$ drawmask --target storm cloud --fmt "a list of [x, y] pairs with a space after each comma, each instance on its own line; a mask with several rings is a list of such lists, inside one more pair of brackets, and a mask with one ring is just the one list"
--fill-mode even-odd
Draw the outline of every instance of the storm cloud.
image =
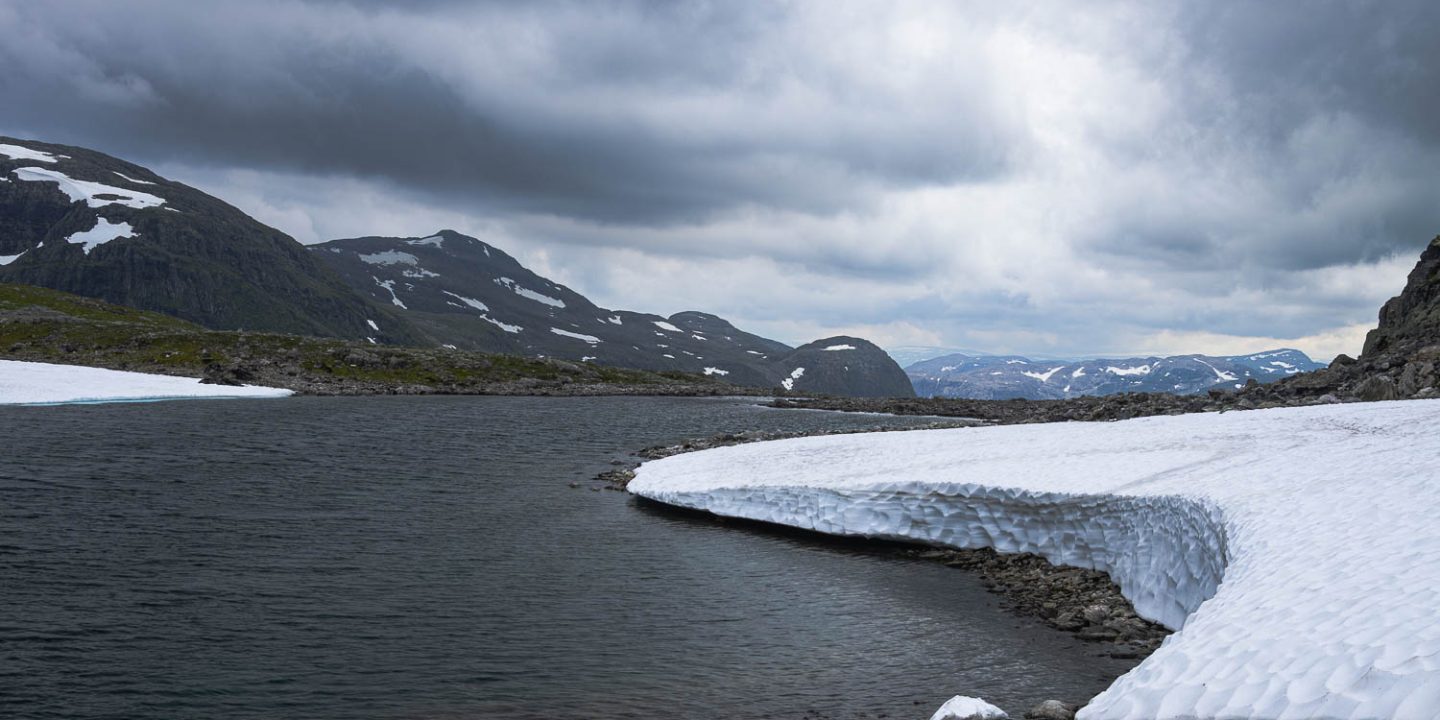
[[699, 307], [792, 342], [846, 330], [889, 344], [949, 345], [1031, 353], [1222, 352], [1285, 343], [1322, 355], [1358, 350], [1360, 335], [1440, 224], [1440, 6], [1424, 2], [1137, 3], [771, 2], [240, 2], [0, 0], [0, 132], [103, 149], [206, 189], [307, 242], [364, 234], [423, 234], [444, 226], [485, 237], [606, 305], [667, 313]]

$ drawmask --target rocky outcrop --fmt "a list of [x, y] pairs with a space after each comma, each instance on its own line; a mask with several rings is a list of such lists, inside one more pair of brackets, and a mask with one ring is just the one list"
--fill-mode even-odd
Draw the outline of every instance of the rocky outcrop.
[[1407, 357], [1424, 347], [1440, 343], [1440, 236], [1431, 241], [1407, 279], [1407, 283], [1402, 292], [1385, 303], [1379, 314], [1379, 325], [1367, 335], [1361, 359], [1372, 359], [1384, 356]]

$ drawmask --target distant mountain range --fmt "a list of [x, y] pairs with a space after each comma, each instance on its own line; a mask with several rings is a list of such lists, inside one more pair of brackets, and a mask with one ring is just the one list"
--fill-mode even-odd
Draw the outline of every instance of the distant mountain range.
[[1130, 392], [1199, 393], [1213, 388], [1238, 389], [1251, 379], [1264, 383], [1324, 367], [1296, 349], [1283, 349], [1241, 356], [1183, 355], [1179, 356], [1076, 360], [1038, 360], [1020, 356], [952, 354], [914, 363], [904, 368], [918, 395], [980, 399], [1051, 399]]
[[742, 331], [716, 315], [692, 311], [665, 317], [599, 307], [572, 290], [533, 273], [498, 248], [451, 231], [407, 238], [367, 237], [333, 241], [308, 248], [212, 196], [156, 175], [148, 169], [87, 149], [0, 137], [0, 282], [37, 285], [171, 315], [213, 329], [267, 331], [394, 344], [516, 354], [651, 370], [699, 373], [734, 383], [802, 393], [864, 396], [913, 396], [912, 386], [899, 365], [875, 345], [855, 337], [829, 337], [797, 348]]

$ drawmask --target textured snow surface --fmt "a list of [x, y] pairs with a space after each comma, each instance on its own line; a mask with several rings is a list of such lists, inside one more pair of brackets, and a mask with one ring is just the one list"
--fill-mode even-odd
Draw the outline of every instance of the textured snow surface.
[[639, 495], [678, 505], [838, 534], [914, 540], [939, 545], [1038, 553], [1055, 562], [1107, 571], [1141, 614], [1179, 630], [1156, 652], [1081, 710], [1080, 718], [1433, 718], [1440, 714], [1440, 438], [1440, 399], [1146, 418], [1114, 423], [1069, 423], [805, 438], [716, 449], [643, 464], [629, 487]]
[[1003, 710], [979, 698], [957, 695], [946, 702], [931, 716], [930, 720], [1003, 720], [1009, 717]]
[[97, 217], [95, 226], [89, 230], [74, 233], [66, 238], [66, 243], [83, 245], [84, 254], [88, 255], [94, 248], [115, 239], [136, 237], [136, 233], [128, 222], [113, 223], [102, 217]]
[[790, 373], [788, 377], [782, 380], [781, 383], [785, 390], [789, 391], [793, 389], [795, 381], [802, 377], [805, 371], [804, 367], [798, 367]]
[[60, 190], [68, 196], [72, 202], [85, 201], [90, 208], [97, 208], [112, 204], [116, 204], [136, 209], [142, 209], [161, 206], [165, 203], [164, 199], [150, 194], [95, 182], [74, 179], [57, 171], [35, 167], [22, 167], [11, 171], [20, 180], [36, 182], [54, 182]]
[[265, 398], [284, 397], [292, 394], [291, 390], [251, 386], [237, 387], [201, 384], [198, 379], [176, 377], [64, 365], [0, 360], [0, 404], [19, 404], [124, 401], [189, 398]]
[[14, 160], [25, 160], [49, 163], [54, 163], [58, 162], [58, 158], [52, 154], [16, 145], [0, 143], [0, 155], [4, 155]]

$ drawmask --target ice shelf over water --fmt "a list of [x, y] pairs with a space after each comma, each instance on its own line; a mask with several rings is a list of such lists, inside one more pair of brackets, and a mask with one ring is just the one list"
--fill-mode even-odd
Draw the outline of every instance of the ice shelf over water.
[[642, 465], [628, 488], [638, 495], [681, 506], [838, 534], [912, 540], [939, 545], [1038, 553], [1054, 562], [1107, 571], [1142, 615], [1178, 629], [1161, 648], [1082, 709], [1079, 718], [1436, 718], [1440, 712], [1440, 399], [1146, 418], [1112, 423], [1068, 423], [816, 437], [743, 445], [676, 456]]
[[197, 379], [65, 365], [0, 360], [0, 404], [32, 404], [110, 402], [191, 398], [266, 398], [283, 397], [293, 394], [290, 390], [251, 386], [238, 387], [202, 384]]

